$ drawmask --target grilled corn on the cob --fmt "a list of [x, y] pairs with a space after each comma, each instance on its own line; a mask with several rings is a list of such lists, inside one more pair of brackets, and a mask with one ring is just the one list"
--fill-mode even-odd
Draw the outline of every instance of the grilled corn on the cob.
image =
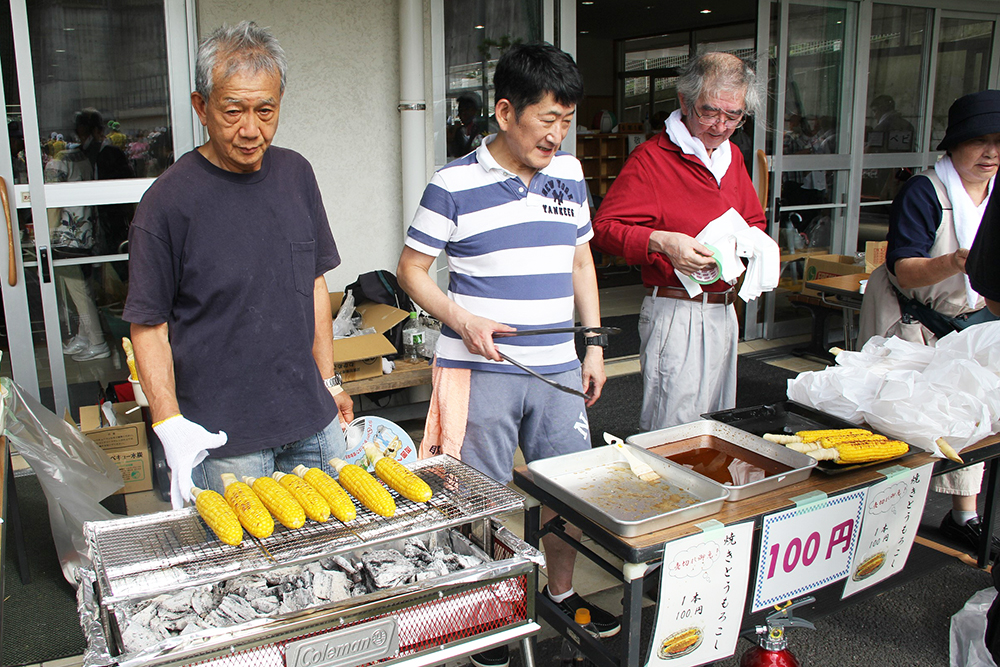
[[865, 442], [884, 442], [889, 439], [885, 436], [874, 434], [870, 432], [860, 435], [849, 434], [824, 437], [816, 441], [822, 448], [836, 448], [840, 443]]
[[231, 545], [239, 545], [243, 538], [243, 530], [239, 520], [234, 511], [220, 494], [211, 490], [203, 490], [192, 486], [192, 494], [195, 498], [195, 506], [200, 516], [222, 542]]
[[314, 489], [302, 479], [297, 476], [275, 471], [272, 476], [278, 483], [292, 494], [305, 511], [306, 515], [314, 521], [323, 523], [329, 520], [331, 509], [326, 500]]
[[267, 509], [281, 524], [290, 529], [300, 528], [305, 524], [306, 514], [303, 508], [290, 492], [270, 477], [253, 478], [248, 476], [243, 476], [243, 482], [250, 486]]
[[225, 488], [225, 499], [233, 509], [245, 529], [254, 537], [263, 538], [270, 536], [274, 528], [273, 518], [250, 487], [244, 483], [237, 480], [233, 473], [225, 473], [221, 475]]
[[836, 448], [839, 455], [838, 462], [846, 464], [867, 462], [888, 459], [904, 454], [908, 451], [908, 445], [904, 442], [896, 440], [875, 441], [869, 440], [858, 440], [860, 441], [841, 442]]
[[864, 435], [872, 433], [866, 429], [854, 428], [849, 429], [835, 429], [807, 430], [799, 431], [795, 434], [800, 437], [803, 442], [811, 442], [822, 438], [843, 435]]
[[326, 500], [330, 507], [332, 515], [343, 522], [348, 522], [356, 518], [356, 507], [347, 492], [329, 475], [319, 468], [307, 468], [303, 465], [297, 465], [292, 472], [299, 476], [322, 496]]
[[374, 444], [370, 442], [364, 445], [365, 453], [373, 464], [376, 475], [391, 488], [405, 498], [415, 502], [426, 502], [432, 497], [432, 491], [427, 483], [410, 470], [393, 458], [382, 455]]
[[381, 484], [365, 470], [353, 464], [349, 464], [338, 458], [332, 458], [330, 463], [338, 473], [340, 484], [366, 507], [380, 516], [391, 517], [395, 514], [395, 502], [391, 495]]

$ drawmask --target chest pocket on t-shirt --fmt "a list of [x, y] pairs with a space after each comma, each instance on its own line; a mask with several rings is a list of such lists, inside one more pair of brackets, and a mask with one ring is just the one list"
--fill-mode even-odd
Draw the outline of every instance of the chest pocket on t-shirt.
[[305, 242], [291, 242], [291, 258], [295, 287], [298, 292], [307, 296], [312, 294], [314, 290], [316, 262], [315, 257], [315, 240]]

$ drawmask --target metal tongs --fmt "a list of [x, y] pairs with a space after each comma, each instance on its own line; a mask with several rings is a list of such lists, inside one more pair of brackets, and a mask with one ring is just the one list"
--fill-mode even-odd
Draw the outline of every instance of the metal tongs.
[[[497, 338], [527, 335], [538, 335], [562, 333], [577, 333], [616, 334], [621, 332], [620, 328], [614, 327], [592, 327], [577, 326], [570, 327], [530, 330], [523, 330], [508, 332], [494, 332], [492, 337]], [[561, 391], [587, 399], [591, 397], [582, 391], [563, 385], [548, 378], [529, 367], [513, 359], [497, 349], [500, 357], [520, 369], [551, 386]]]

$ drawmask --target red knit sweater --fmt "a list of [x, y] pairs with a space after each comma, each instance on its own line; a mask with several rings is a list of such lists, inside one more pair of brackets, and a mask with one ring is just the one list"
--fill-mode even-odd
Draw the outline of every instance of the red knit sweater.
[[[662, 132], [634, 149], [601, 204], [593, 222], [595, 246], [604, 252], [625, 258], [629, 265], [641, 265], [643, 283], [647, 286], [681, 286], [666, 255], [648, 252], [649, 237], [654, 230], [681, 232], [694, 237], [709, 223], [732, 207], [750, 224], [765, 230], [765, 218], [752, 182], [746, 171], [741, 152], [733, 146], [731, 164], [720, 185], [699, 159], [683, 152]], [[707, 291], [722, 291], [728, 287], [723, 281], [703, 287]]]

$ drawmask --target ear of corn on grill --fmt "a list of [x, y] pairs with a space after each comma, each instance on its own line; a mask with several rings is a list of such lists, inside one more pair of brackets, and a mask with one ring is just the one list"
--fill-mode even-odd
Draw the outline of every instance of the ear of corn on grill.
[[343, 522], [348, 522], [356, 518], [356, 507], [347, 492], [331, 477], [322, 470], [315, 467], [307, 469], [304, 465], [297, 465], [292, 472], [300, 477], [323, 497], [329, 505], [333, 516]]
[[764, 434], [764, 438], [773, 442], [784, 444], [789, 448], [809, 455], [818, 460], [830, 460], [842, 464], [853, 464], [890, 459], [906, 453], [910, 447], [904, 442], [890, 439], [865, 429], [855, 428], [800, 431], [793, 436], [786, 434]]
[[295, 475], [290, 475], [277, 471], [273, 473], [273, 477], [279, 484], [290, 492], [302, 507], [309, 518], [320, 523], [328, 521], [331, 513], [331, 509], [328, 503], [319, 493], [303, 480]]
[[213, 490], [202, 490], [194, 486], [191, 491], [195, 498], [195, 506], [200, 516], [222, 542], [229, 545], [239, 545], [243, 538], [243, 530], [237, 515], [222, 496]]
[[288, 490], [280, 485], [271, 477], [252, 478], [244, 475], [243, 480], [257, 495], [261, 502], [267, 509], [281, 524], [290, 529], [296, 529], [302, 527], [306, 520], [306, 514], [303, 508]]
[[350, 464], [338, 458], [332, 458], [330, 463], [338, 473], [340, 484], [366, 507], [373, 512], [381, 516], [390, 517], [395, 514], [395, 502], [391, 495], [379, 482], [366, 471], [358, 466]]
[[237, 480], [234, 474], [225, 473], [221, 476], [225, 487], [225, 499], [234, 510], [240, 522], [247, 531], [255, 537], [262, 538], [270, 536], [274, 528], [273, 518], [250, 487], [246, 484]]
[[426, 502], [432, 497], [432, 491], [428, 484], [414, 473], [396, 460], [382, 455], [374, 444], [369, 442], [364, 445], [365, 452], [373, 464], [377, 476], [391, 488], [405, 498], [415, 502]]

